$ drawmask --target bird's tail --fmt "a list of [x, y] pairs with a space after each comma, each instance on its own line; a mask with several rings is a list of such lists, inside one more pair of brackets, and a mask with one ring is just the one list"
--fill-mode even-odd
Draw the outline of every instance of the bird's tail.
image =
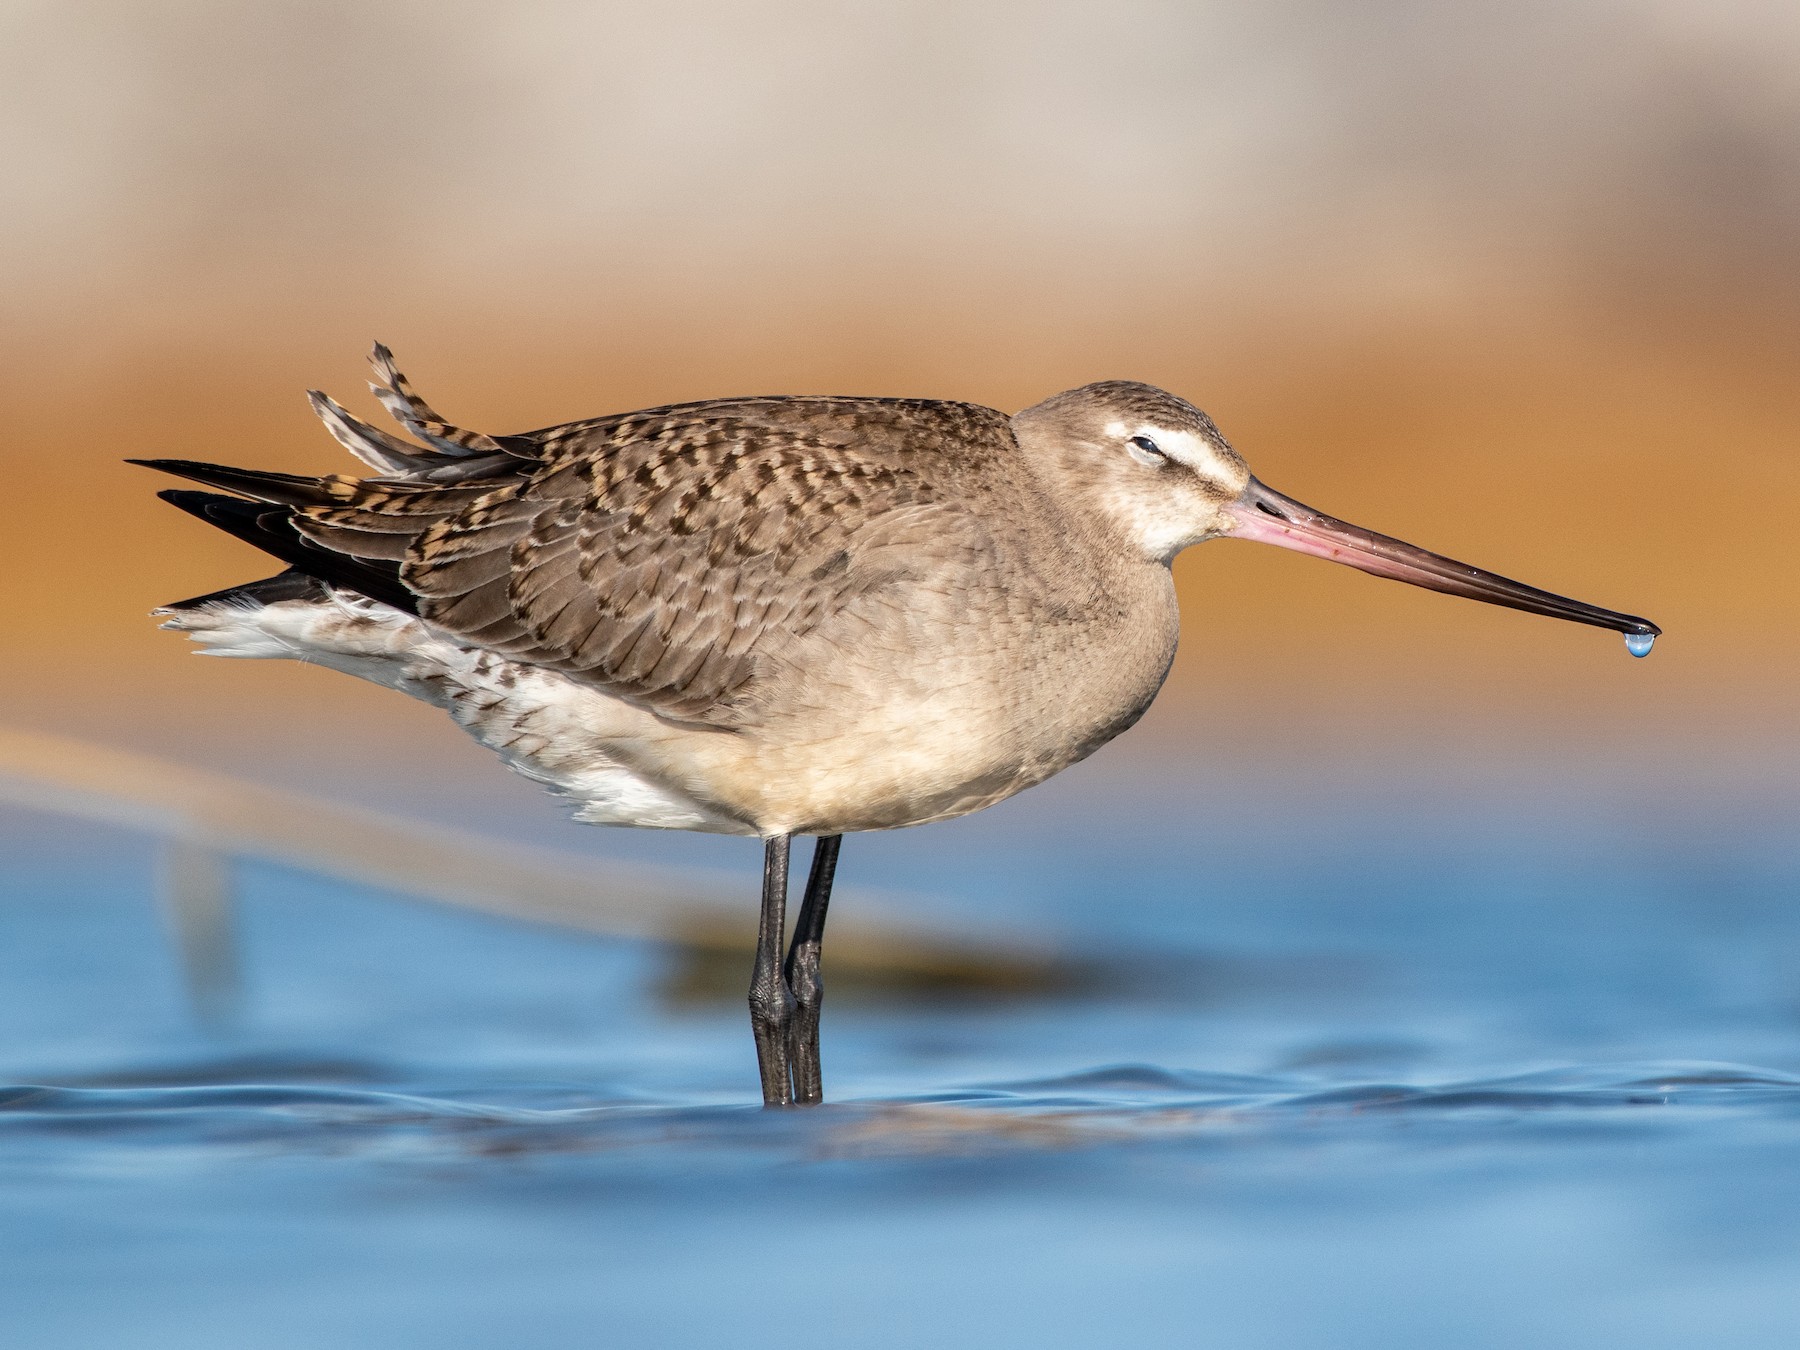
[[228, 606], [243, 609], [253, 609], [290, 601], [312, 602], [324, 600], [329, 592], [318, 579], [291, 567], [273, 576], [159, 606], [157, 613], [199, 610], [215, 606]]
[[371, 392], [416, 441], [409, 441], [359, 420], [326, 394], [316, 390], [307, 393], [312, 407], [335, 439], [363, 462], [384, 475], [407, 480], [449, 484], [487, 475], [515, 458], [536, 458], [537, 442], [522, 436], [493, 436], [466, 430], [447, 422], [419, 396], [395, 363], [391, 350], [377, 342], [369, 358], [377, 379], [370, 384]]
[[[327, 585], [349, 589], [409, 613], [417, 614], [418, 600], [401, 579], [397, 561], [354, 557], [315, 544], [296, 528], [294, 511], [288, 506], [213, 493], [171, 489], [158, 494], [160, 498], [289, 564], [290, 568]], [[225, 591], [164, 607], [179, 608], [225, 599]], [[134, 461], [171, 472], [169, 461]], [[245, 599], [267, 604], [260, 596], [245, 595]], [[249, 473], [223, 469], [221, 473]], [[214, 466], [193, 466], [200, 470]]]
[[[401, 578], [401, 564], [418, 534], [505, 486], [522, 460], [538, 459], [542, 448], [534, 436], [489, 436], [450, 425], [413, 390], [384, 345], [376, 344], [370, 359], [378, 380], [370, 388], [415, 440], [407, 440], [363, 423], [321, 392], [309, 393], [312, 405], [333, 436], [380, 476], [368, 478], [304, 476], [173, 459], [130, 460], [225, 492], [170, 491], [159, 494], [168, 502], [280, 559], [296, 572], [332, 589], [352, 591], [410, 614], [418, 613], [418, 599]], [[176, 603], [171, 610], [220, 604], [265, 605], [272, 581], [263, 581]]]

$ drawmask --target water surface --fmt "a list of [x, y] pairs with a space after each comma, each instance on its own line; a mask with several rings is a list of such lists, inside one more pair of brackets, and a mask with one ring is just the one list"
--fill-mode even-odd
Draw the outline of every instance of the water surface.
[[1052, 934], [1118, 975], [1113, 988], [1053, 999], [921, 1003], [827, 998], [827, 1109], [759, 1112], [749, 1035], [737, 1003], [671, 1002], [665, 953], [433, 908], [273, 869], [245, 868], [242, 939], [251, 983], [238, 1021], [210, 1032], [193, 1021], [159, 928], [141, 842], [14, 816], [3, 839], [9, 882], [0, 917], [0, 1311], [12, 1346], [227, 1347], [584, 1345], [737, 1346], [1792, 1346], [1800, 1327], [1800, 868], [1780, 838], [1689, 841], [1601, 831], [1436, 829], [1403, 837], [1342, 819], [1328, 829], [1211, 814], [1213, 834], [1119, 814], [1078, 828], [1052, 795], [1044, 811], [849, 845], [857, 879], [922, 889], [937, 918], [971, 913]]

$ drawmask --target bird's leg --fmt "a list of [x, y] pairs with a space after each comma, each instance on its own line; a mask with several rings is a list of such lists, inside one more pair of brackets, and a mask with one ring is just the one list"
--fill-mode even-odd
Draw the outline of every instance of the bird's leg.
[[790, 1051], [796, 1104], [819, 1104], [822, 1100], [822, 1077], [819, 1043], [819, 1026], [823, 987], [820, 970], [822, 936], [842, 835], [826, 835], [816, 841], [803, 902], [782, 971], [797, 1006], [790, 1032]]
[[785, 913], [791, 836], [784, 834], [766, 838], [761, 912], [749, 1002], [765, 1107], [791, 1105], [793, 1098], [789, 1053], [789, 1033], [795, 1017], [795, 1001], [781, 970], [781, 953], [785, 930]]

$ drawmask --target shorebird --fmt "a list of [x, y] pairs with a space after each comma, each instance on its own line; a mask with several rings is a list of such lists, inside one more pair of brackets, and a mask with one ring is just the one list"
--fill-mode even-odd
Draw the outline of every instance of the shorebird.
[[[1323, 515], [1261, 484], [1203, 411], [1142, 382], [1106, 381], [1061, 393], [1012, 416], [980, 405], [921, 399], [786, 396], [721, 399], [604, 416], [520, 434], [487, 436], [450, 425], [415, 393], [384, 346], [375, 346], [373, 393], [413, 439], [377, 430], [317, 391], [310, 402], [334, 437], [375, 474], [311, 477], [168, 459], [134, 461], [220, 490], [163, 492], [162, 498], [287, 563], [281, 574], [166, 606], [156, 612], [212, 655], [307, 660], [436, 704], [511, 767], [569, 800], [579, 821], [756, 836], [765, 842], [761, 911], [748, 1001], [765, 1105], [820, 1102], [820, 946], [842, 835], [936, 822], [975, 811], [1049, 778], [1133, 725], [1158, 693], [1175, 655], [1179, 620], [1170, 562], [1186, 547], [1223, 536], [1259, 540], [1442, 592], [1619, 631], [1641, 656], [1660, 630], [1648, 621], [1542, 591]], [[803, 834], [817, 839], [792, 940], [785, 938], [790, 841]]]

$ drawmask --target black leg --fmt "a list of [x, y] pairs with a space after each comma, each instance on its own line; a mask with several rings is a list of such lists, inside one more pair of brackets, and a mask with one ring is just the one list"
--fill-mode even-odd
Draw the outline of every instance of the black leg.
[[749, 996], [752, 1027], [755, 1038], [765, 1107], [792, 1105], [793, 1095], [789, 1056], [789, 1034], [795, 1017], [795, 1001], [782, 972], [780, 955], [784, 936], [790, 836], [780, 835], [766, 838], [762, 902], [755, 962]]
[[822, 1101], [822, 1075], [819, 1044], [819, 1026], [823, 987], [820, 970], [822, 938], [842, 835], [821, 836], [816, 841], [804, 898], [782, 973], [797, 1005], [789, 1039], [796, 1103], [817, 1104]]

